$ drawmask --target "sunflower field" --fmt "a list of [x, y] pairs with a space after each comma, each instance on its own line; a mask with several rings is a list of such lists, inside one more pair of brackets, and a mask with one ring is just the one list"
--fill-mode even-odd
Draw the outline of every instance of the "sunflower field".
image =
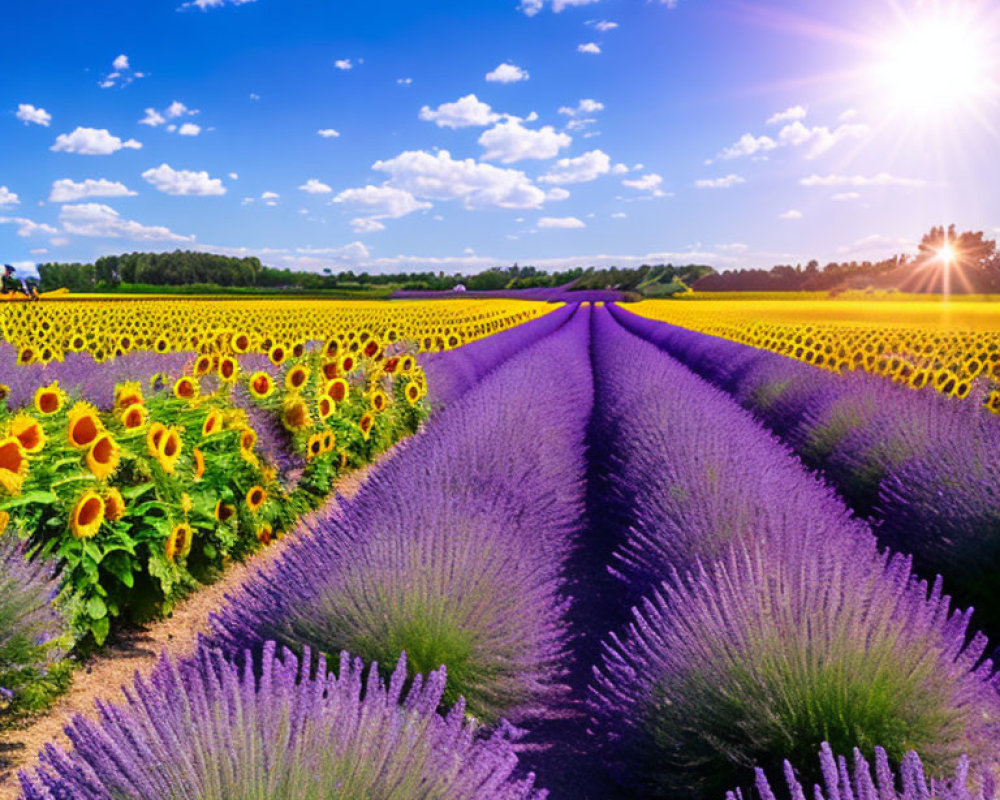
[[[96, 654], [119, 629], [156, 622], [240, 559], [249, 564], [186, 648], [168, 648], [121, 692], [101, 691], [96, 712], [59, 719], [67, 735], [19, 758], [0, 796], [29, 800], [244, 800], [339, 798], [410, 800], [778, 800], [997, 800], [1000, 783], [1000, 673], [993, 664], [1000, 620], [1000, 423], [994, 411], [999, 324], [988, 298], [942, 306], [908, 299], [726, 298], [634, 303], [440, 299], [418, 302], [215, 305], [226, 301], [140, 301], [122, 306], [146, 327], [94, 335], [75, 324], [114, 312], [78, 301], [30, 312], [41, 332], [6, 345], [0, 435], [0, 508], [7, 533], [0, 541], [0, 688], [6, 713], [36, 711], [67, 685], [80, 652]], [[327, 503], [338, 479], [368, 465], [356, 494]], [[968, 389], [937, 385], [942, 369]], [[932, 376], [918, 383], [895, 360]], [[69, 314], [50, 335], [42, 323]]]

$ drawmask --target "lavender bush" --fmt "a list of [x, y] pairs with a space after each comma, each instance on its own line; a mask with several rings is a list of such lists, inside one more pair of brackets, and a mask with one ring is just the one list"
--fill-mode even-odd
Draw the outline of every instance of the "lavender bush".
[[845, 506], [822, 481], [806, 472], [793, 454], [726, 395], [653, 346], [622, 329], [605, 309], [595, 311], [593, 355], [598, 384], [595, 425], [606, 463], [604, 493], [625, 536], [614, 565], [634, 594], [641, 596], [675, 570], [684, 572], [699, 560], [711, 560], [726, 553], [732, 544], [801, 532], [804, 543], [831, 538], [871, 537], [867, 526], [851, 517]]
[[215, 641], [233, 654], [272, 638], [299, 651], [310, 646], [328, 657], [346, 649], [366, 659], [390, 664], [405, 650], [411, 669], [419, 674], [446, 664], [449, 677], [445, 701], [464, 695], [471, 713], [489, 720], [526, 714], [558, 690], [565, 640], [562, 568], [583, 509], [584, 435], [590, 412], [591, 381], [587, 316], [581, 313], [567, 326], [503, 365], [442, 412], [428, 428], [379, 470], [343, 509], [320, 520], [312, 531], [294, 541], [280, 560], [231, 599], [214, 621]]
[[38, 560], [30, 562], [25, 559], [24, 549], [12, 535], [0, 533], [0, 728], [22, 712], [40, 708], [69, 684], [69, 665], [59, 661], [68, 642], [66, 623], [53, 605], [58, 586], [50, 564]]
[[[828, 743], [823, 742], [820, 754], [821, 785], [815, 785], [812, 795], [816, 800], [914, 800], [994, 800], [997, 796], [996, 780], [988, 773], [970, 781], [968, 758], [962, 758], [953, 775], [947, 781], [929, 778], [918, 755], [913, 751], [908, 752], [895, 773], [883, 748], [875, 748], [875, 774], [873, 778], [870, 764], [855, 747], [853, 754], [853, 770], [843, 756], [835, 757]], [[805, 800], [806, 794], [792, 765], [784, 761], [784, 776], [791, 800]], [[756, 769], [755, 793], [762, 800], [776, 800], [777, 796], [772, 789], [763, 770]], [[743, 790], [727, 791], [726, 800], [744, 800]]]
[[835, 375], [770, 352], [645, 319], [613, 307], [610, 312], [627, 328], [670, 353], [700, 375], [727, 392], [783, 438], [806, 463], [821, 470], [855, 509], [870, 515], [878, 533], [889, 546], [914, 554], [917, 567], [928, 575], [943, 574], [950, 592], [977, 609], [977, 621], [992, 632], [1000, 631], [1000, 607], [992, 588], [1000, 577], [1000, 509], [995, 490], [1000, 483], [1000, 429], [995, 418], [971, 402], [898, 386], [879, 376], [857, 373]]
[[301, 664], [287, 649], [278, 657], [273, 642], [264, 647], [259, 679], [250, 668], [240, 670], [216, 651], [203, 648], [191, 660], [174, 664], [165, 655], [146, 681], [138, 676], [123, 705], [100, 704], [97, 722], [79, 716], [66, 728], [74, 748], [70, 753], [50, 744], [42, 752], [36, 773], [21, 773], [22, 800], [118, 800], [314, 800], [318, 798], [424, 800], [543, 800], [545, 793], [534, 789], [532, 775], [521, 781], [513, 776], [517, 761], [505, 731], [481, 740], [465, 717], [461, 700], [445, 718], [436, 713], [447, 681], [444, 669], [414, 680], [407, 691], [407, 663], [402, 657], [385, 684], [374, 667], [366, 675], [361, 661], [341, 653], [338, 674], [328, 673], [323, 664], [311, 674], [307, 651]]
[[539, 318], [478, 340], [453, 350], [422, 356], [421, 363], [428, 377], [429, 390], [432, 401], [437, 405], [446, 405], [457, 399], [486, 375], [507, 360], [562, 327], [578, 311], [578, 306], [565, 306]]
[[613, 767], [629, 782], [658, 796], [717, 797], [733, 786], [748, 787], [754, 766], [773, 773], [786, 757], [802, 766], [825, 740], [839, 753], [858, 747], [869, 756], [878, 745], [897, 763], [911, 749], [919, 750], [931, 775], [944, 775], [966, 753], [978, 769], [996, 768], [1000, 700], [991, 662], [981, 660], [987, 642], [981, 634], [968, 638], [969, 613], [950, 612], [950, 598], [911, 577], [907, 559], [877, 553], [871, 539], [811, 540], [793, 531], [784, 537], [734, 549], [725, 559], [665, 584], [637, 609], [624, 637], [610, 637], [602, 666], [595, 673], [591, 699], [594, 727]]

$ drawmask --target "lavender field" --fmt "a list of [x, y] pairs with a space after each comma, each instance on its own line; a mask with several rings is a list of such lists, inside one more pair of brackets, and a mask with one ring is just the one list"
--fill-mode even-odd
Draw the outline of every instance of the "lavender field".
[[117, 701], [69, 725], [70, 748], [49, 745], [19, 780], [24, 800], [291, 798], [855, 798], [859, 800], [993, 798], [1000, 761], [1000, 682], [989, 656], [1000, 618], [996, 601], [1000, 452], [995, 420], [983, 410], [937, 394], [919, 394], [868, 375], [833, 375], [766, 352], [638, 317], [621, 307], [582, 303], [425, 360], [433, 414], [420, 432], [396, 446], [352, 500], [315, 517], [217, 610], [194, 655], [164, 659]]

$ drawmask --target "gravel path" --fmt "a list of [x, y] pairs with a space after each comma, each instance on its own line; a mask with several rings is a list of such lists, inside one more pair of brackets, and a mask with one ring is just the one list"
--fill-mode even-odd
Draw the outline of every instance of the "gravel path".
[[[19, 788], [16, 778], [17, 770], [35, 765], [37, 752], [48, 742], [69, 744], [62, 727], [76, 714], [96, 717], [95, 700], [116, 700], [121, 698], [120, 687], [131, 684], [135, 673], [149, 671], [164, 651], [174, 657], [188, 655], [197, 644], [198, 635], [208, 631], [209, 615], [220, 607], [226, 594], [234, 591], [259, 568], [281, 553], [294, 534], [285, 538], [241, 564], [234, 564], [217, 583], [202, 588], [177, 606], [171, 617], [137, 629], [122, 632], [75, 672], [72, 688], [44, 716], [34, 719], [25, 727], [0, 734], [0, 800], [17, 800]], [[349, 498], [356, 493], [374, 467], [368, 466], [341, 478], [336, 485], [335, 494], [320, 513], [326, 513], [336, 508], [337, 498]]]

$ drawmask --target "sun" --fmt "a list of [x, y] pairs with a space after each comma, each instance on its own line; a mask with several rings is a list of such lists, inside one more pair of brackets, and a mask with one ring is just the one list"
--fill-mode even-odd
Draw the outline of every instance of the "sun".
[[950, 266], [952, 264], [956, 261], [958, 255], [953, 245], [946, 243], [937, 250], [937, 258], [943, 263]]
[[998, 65], [989, 31], [976, 16], [962, 12], [962, 4], [955, 3], [948, 6], [930, 9], [917, 16], [899, 18], [897, 30], [887, 35], [878, 47], [882, 56], [876, 63], [873, 77], [877, 90], [891, 111], [924, 117], [948, 117], [963, 108], [971, 109], [997, 91], [994, 75]]

